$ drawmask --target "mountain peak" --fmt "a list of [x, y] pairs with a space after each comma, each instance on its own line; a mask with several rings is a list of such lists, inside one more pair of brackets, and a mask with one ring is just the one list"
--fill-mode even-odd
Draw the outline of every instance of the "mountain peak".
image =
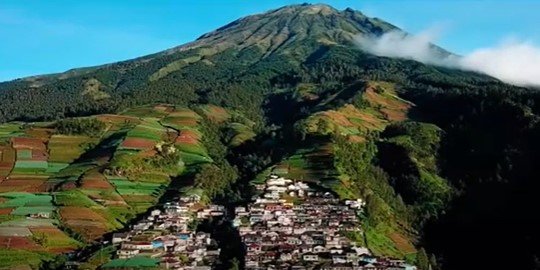
[[305, 4], [293, 5], [285, 6], [281, 8], [274, 10], [277, 12], [292, 12], [308, 14], [315, 14], [328, 15], [338, 13], [340, 12], [331, 6], [326, 4], [315, 4], [303, 3]]
[[231, 47], [245, 48], [256, 46], [269, 54], [284, 50], [293, 43], [311, 41], [327, 44], [341, 44], [350, 42], [356, 35], [361, 34], [378, 35], [396, 28], [392, 25], [381, 20], [370, 18], [361, 13], [350, 8], [340, 11], [326, 4], [301, 4], [286, 6], [259, 14], [244, 17], [213, 31], [203, 35], [195, 41], [168, 51], [172, 52], [200, 47], [211, 47], [221, 51]]

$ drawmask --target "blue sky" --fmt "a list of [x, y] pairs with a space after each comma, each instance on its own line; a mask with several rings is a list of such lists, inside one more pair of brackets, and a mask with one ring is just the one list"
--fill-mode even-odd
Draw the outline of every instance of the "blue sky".
[[[132, 58], [160, 51], [192, 40], [203, 34], [240, 17], [269, 10], [285, 5], [311, 1], [259, 0], [231, 0], [223, 1], [185, 0], [179, 1], [143, 0], [115, 1], [95, 0], [91, 1], [27, 0], [0, 0], [0, 82], [26, 76], [64, 71], [71, 68], [96, 65]], [[350, 7], [361, 11], [368, 15], [381, 18], [413, 33], [417, 33], [434, 26], [443, 30], [437, 43], [448, 50], [464, 55], [478, 48], [489, 47], [511, 37], [540, 44], [539, 15], [540, 1], [532, 0], [497, 1], [493, 0], [440, 0], [436, 1], [424, 0], [406, 1], [384, 0], [357, 0], [351, 1], [314, 1], [313, 3], [323, 2], [339, 9]]]

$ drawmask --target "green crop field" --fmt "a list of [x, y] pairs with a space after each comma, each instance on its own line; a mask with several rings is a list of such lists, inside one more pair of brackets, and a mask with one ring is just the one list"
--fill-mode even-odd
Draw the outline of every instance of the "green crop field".
[[0, 138], [8, 138], [20, 135], [22, 134], [21, 125], [20, 125], [16, 123], [6, 123], [8, 124], [4, 124], [0, 125]]
[[69, 163], [64, 163], [52, 162], [48, 162], [48, 167], [46, 171], [48, 173], [57, 173], [69, 166]]
[[43, 213], [47, 213], [50, 214], [54, 211], [55, 207], [51, 206], [24, 206], [16, 208], [13, 212], [12, 210], [11, 214], [14, 215], [25, 216], [33, 214]]
[[167, 184], [170, 180], [170, 176], [164, 173], [150, 172], [144, 172], [140, 174], [140, 175], [137, 179], [138, 181], [154, 183], [161, 184]]
[[161, 111], [156, 110], [152, 107], [146, 106], [142, 107], [140, 107], [132, 108], [122, 113], [124, 115], [139, 117], [154, 117], [159, 118], [164, 116], [168, 113]]
[[159, 263], [159, 259], [150, 258], [141, 256], [137, 256], [132, 258], [126, 259], [115, 259], [103, 265], [102, 268], [105, 269], [114, 268], [131, 269], [148, 268], [157, 267]]
[[4, 222], [0, 224], [0, 227], [9, 227], [13, 228], [28, 227], [26, 228], [33, 227], [54, 227], [57, 222], [56, 220], [48, 219], [31, 219], [20, 217], [22, 218], [17, 218]]
[[53, 255], [41, 252], [32, 252], [24, 250], [10, 249], [0, 248], [0, 266], [7, 267], [3, 269], [16, 269], [17, 266], [28, 266], [35, 267], [33, 269], [37, 269], [42, 259], [52, 259]]
[[0, 197], [4, 197], [8, 200], [0, 204], [0, 208], [16, 207], [29, 206], [52, 206], [52, 196], [43, 194], [37, 194], [18, 192], [9, 192], [0, 194]]
[[63, 169], [55, 176], [60, 177], [67, 177], [71, 176], [77, 178], [89, 170], [94, 168], [98, 165], [94, 162], [90, 161], [86, 162], [76, 163], [70, 165]]
[[116, 188], [116, 189], [120, 195], [157, 195], [163, 187], [163, 185], [154, 183], [142, 182], [135, 182], [127, 180], [109, 180]]
[[247, 126], [243, 124], [237, 123], [232, 123], [228, 125], [228, 129], [232, 131], [234, 135], [229, 139], [229, 145], [233, 147], [238, 146], [247, 141], [253, 139], [256, 135], [252, 130], [252, 129]]
[[54, 195], [55, 202], [57, 205], [66, 206], [75, 206], [86, 207], [97, 206], [98, 204], [91, 199], [86, 195], [80, 191], [76, 190], [70, 190], [72, 191], [67, 191], [59, 192]]
[[50, 139], [48, 144], [49, 154], [49, 161], [61, 163], [68, 163], [72, 162], [80, 156], [85, 151], [88, 146], [96, 143], [96, 139], [91, 138], [87, 136], [75, 136], [57, 135], [53, 135]]
[[17, 160], [24, 159], [31, 159], [32, 157], [32, 150], [28, 149], [19, 149], [16, 151], [17, 159]]
[[178, 150], [184, 152], [207, 157], [208, 155], [206, 150], [203, 145], [197, 144], [177, 143], [176, 142], [175, 146]]
[[183, 162], [187, 165], [192, 165], [202, 163], [207, 163], [212, 162], [212, 159], [209, 157], [191, 153], [181, 151], [180, 154], [181, 157]]

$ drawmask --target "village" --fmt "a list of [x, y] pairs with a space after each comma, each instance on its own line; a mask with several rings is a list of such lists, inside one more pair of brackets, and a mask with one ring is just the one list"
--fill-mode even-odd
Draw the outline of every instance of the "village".
[[[365, 203], [362, 199], [350, 200], [340, 200], [331, 193], [311, 186], [307, 183], [270, 175], [264, 184], [255, 186], [260, 193], [250, 205], [235, 207], [232, 224], [238, 231], [245, 250], [245, 269], [255, 270], [270, 269], [306, 269], [358, 270], [369, 269], [416, 270], [416, 267], [401, 260], [373, 256], [369, 249], [357, 242], [363, 235], [359, 217], [364, 210]], [[102, 266], [103, 269], [150, 267], [185, 270], [200, 270], [215, 269], [220, 255], [219, 244], [206, 232], [197, 232], [197, 225], [201, 220], [228, 217], [225, 207], [218, 205], [204, 205], [198, 195], [187, 195], [165, 203], [161, 209], [152, 210], [148, 216], [132, 225], [128, 232], [112, 234], [112, 244], [117, 246], [115, 259]]]
[[128, 268], [157, 267], [167, 269], [192, 270], [202, 270], [213, 269], [220, 255], [220, 250], [215, 240], [211, 238], [210, 234], [196, 231], [198, 221], [214, 217], [222, 217], [225, 213], [224, 206], [213, 205], [205, 206], [201, 204], [199, 195], [182, 196], [177, 200], [165, 203], [162, 209], [153, 210], [146, 218], [133, 225], [130, 231], [125, 233], [115, 233], [112, 237], [112, 244], [120, 246], [116, 252], [116, 259], [102, 266], [103, 269], [118, 268]]
[[245, 269], [341, 269], [391, 269], [416, 270], [415, 266], [408, 264], [404, 261], [373, 256], [367, 248], [360, 246], [349, 238], [362, 234], [358, 217], [365, 204], [361, 199], [341, 201], [328, 192], [313, 189], [305, 183], [271, 175], [264, 184], [256, 187], [262, 193], [254, 202], [246, 207], [236, 207], [233, 223], [238, 229], [246, 248]]

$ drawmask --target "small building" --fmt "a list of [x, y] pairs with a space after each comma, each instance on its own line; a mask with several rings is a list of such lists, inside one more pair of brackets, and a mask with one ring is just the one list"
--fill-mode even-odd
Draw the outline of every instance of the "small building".
[[315, 262], [319, 261], [319, 256], [316, 254], [310, 253], [306, 253], [302, 255], [302, 259], [307, 262]]
[[128, 240], [129, 234], [127, 233], [113, 233], [112, 238], [112, 244], [118, 244]]

